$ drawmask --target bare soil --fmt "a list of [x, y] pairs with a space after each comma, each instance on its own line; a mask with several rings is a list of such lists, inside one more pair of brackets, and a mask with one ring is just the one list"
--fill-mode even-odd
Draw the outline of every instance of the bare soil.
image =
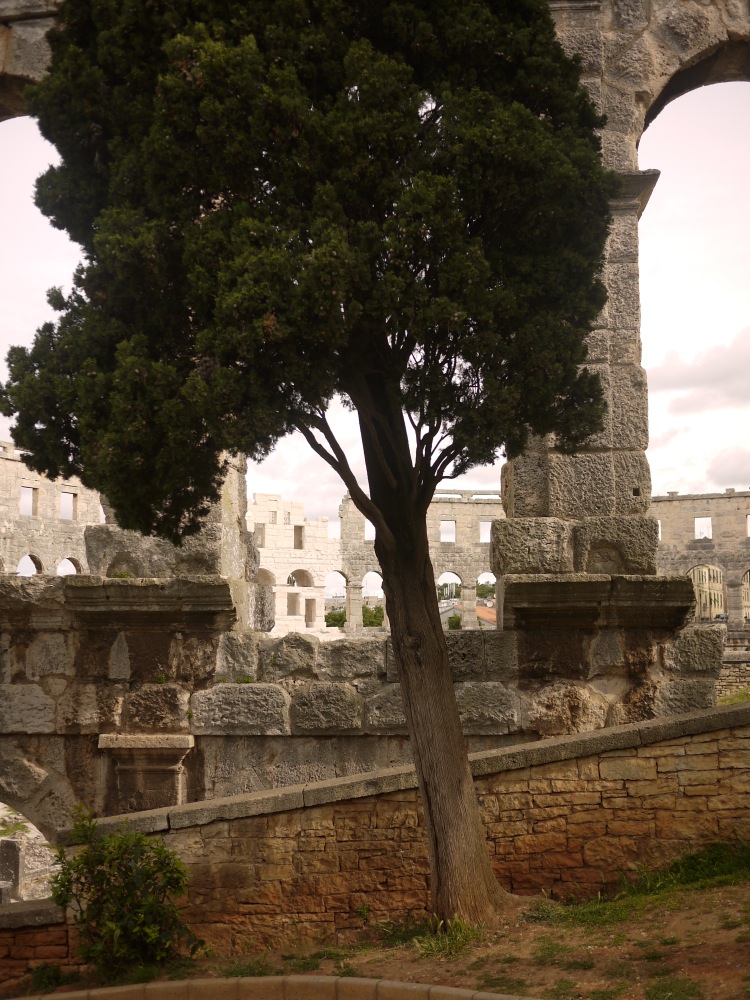
[[[601, 918], [592, 915], [586, 926], [569, 926], [544, 918], [545, 904], [525, 899], [499, 931], [486, 933], [456, 954], [421, 957], [418, 944], [413, 941], [390, 947], [383, 943], [383, 931], [363, 921], [363, 942], [350, 948], [288, 947], [282, 950], [250, 953], [235, 959], [203, 958], [167, 971], [161, 978], [304, 973], [320, 975], [353, 975], [402, 981], [432, 983], [547, 1000], [747, 1000], [750, 995], [750, 883], [695, 891], [683, 890], [647, 897], [624, 922], [607, 923], [607, 907], [601, 907]], [[93, 979], [84, 984], [80, 980], [58, 992], [96, 985]]]

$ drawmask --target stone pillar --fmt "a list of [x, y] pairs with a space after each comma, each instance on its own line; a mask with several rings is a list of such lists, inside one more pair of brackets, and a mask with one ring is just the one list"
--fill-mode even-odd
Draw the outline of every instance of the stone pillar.
[[728, 616], [727, 627], [734, 630], [741, 630], [745, 629], [742, 600], [742, 569], [729, 568], [724, 571], [725, 597], [725, 610]]
[[383, 604], [383, 609], [384, 613], [383, 618], [383, 627], [386, 631], [390, 631], [390, 624], [387, 611], [387, 606], [384, 597]]
[[347, 581], [346, 596], [346, 617], [345, 630], [348, 632], [354, 632], [361, 631], [363, 627], [362, 618], [362, 594], [363, 588], [361, 584], [353, 584]]
[[0, 838], [0, 886], [7, 886], [7, 899], [3, 898], [1, 902], [9, 902], [14, 899], [20, 899], [20, 891], [24, 876], [25, 857], [24, 853], [25, 845], [23, 841], [16, 840], [9, 838]]
[[194, 745], [194, 737], [190, 735], [151, 735], [143, 734], [129, 735], [105, 734], [99, 736], [98, 746], [113, 757], [115, 768], [116, 794], [116, 805], [113, 811], [125, 813], [178, 805], [187, 801], [185, 768], [182, 761]]
[[462, 583], [461, 588], [462, 608], [462, 628], [467, 629], [476, 629], [478, 626], [476, 610], [476, 584], [466, 584]]

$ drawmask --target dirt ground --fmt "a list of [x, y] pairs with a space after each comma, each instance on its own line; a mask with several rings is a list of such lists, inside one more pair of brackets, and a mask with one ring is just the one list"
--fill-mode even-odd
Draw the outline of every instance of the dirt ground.
[[[698, 891], [676, 891], [648, 898], [622, 922], [608, 923], [605, 907], [588, 919], [586, 926], [564, 926], [544, 916], [549, 904], [524, 900], [519, 910], [499, 931], [485, 934], [453, 955], [433, 954], [421, 957], [419, 943], [411, 940], [393, 947], [384, 945], [381, 934], [363, 920], [363, 931], [372, 941], [350, 948], [287, 948], [281, 951], [253, 952], [239, 959], [205, 958], [173, 969], [161, 978], [300, 973], [359, 976], [438, 984], [551, 1000], [746, 1000], [750, 995], [750, 883]], [[80, 989], [83, 985], [80, 980], [66, 989]]]

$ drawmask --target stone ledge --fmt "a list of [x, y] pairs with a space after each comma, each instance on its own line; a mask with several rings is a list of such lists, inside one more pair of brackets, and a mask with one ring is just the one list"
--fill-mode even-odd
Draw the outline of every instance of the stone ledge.
[[194, 747], [194, 736], [188, 735], [169, 734], [163, 735], [155, 734], [101, 734], [98, 740], [98, 749], [102, 750], [141, 749], [190, 749]]
[[[179, 982], [153, 982], [147, 984], [76, 991], [65, 994], [66, 1000], [182, 1000], [236, 1000], [411, 1000], [531, 1000], [535, 998], [522, 998], [517, 995], [491, 993], [419, 983], [406, 983], [385, 980], [311, 975], [291, 975], [228, 979], [211, 978], [186, 980]], [[49, 994], [36, 994], [30, 1000], [41, 1000]]]
[[[191, 803], [164, 809], [133, 813], [97, 820], [97, 825], [108, 832], [127, 824], [130, 829], [148, 833], [182, 829], [214, 822], [268, 814], [379, 794], [417, 788], [416, 772], [410, 767], [396, 767], [304, 784]], [[602, 729], [587, 733], [554, 737], [534, 743], [469, 754], [474, 777], [622, 749], [649, 745], [664, 740], [750, 725], [750, 702], [696, 712], [677, 717]]]
[[53, 903], [52, 899], [46, 899], [12, 903], [0, 906], [0, 930], [17, 929], [28, 927], [34, 927], [65, 923], [65, 914], [62, 908]]

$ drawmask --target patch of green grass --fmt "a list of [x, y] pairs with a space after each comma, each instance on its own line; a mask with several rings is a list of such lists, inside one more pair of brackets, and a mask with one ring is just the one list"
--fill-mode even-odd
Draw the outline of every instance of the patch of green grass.
[[24, 833], [29, 833], [29, 826], [21, 820], [16, 820], [9, 817], [1, 821], [0, 822], [0, 837], [8, 837], [17, 832]]
[[491, 992], [514, 993], [521, 995], [525, 993], [528, 987], [528, 982], [522, 978], [517, 978], [500, 975], [489, 975], [482, 978], [478, 984], [479, 988], [483, 991]]
[[520, 957], [514, 954], [510, 953], [500, 958], [500, 962], [503, 964], [512, 964], [520, 960]]
[[750, 686], [724, 696], [718, 699], [717, 704], [720, 705], [731, 705], [743, 703], [750, 701]]
[[59, 965], [48, 963], [44, 963], [31, 969], [31, 984], [33, 989], [38, 992], [48, 992], [64, 985], [74, 982], [80, 978], [79, 974], [75, 971], [65, 973]]
[[668, 937], [663, 937], [659, 939], [659, 943], [663, 946], [669, 946], [678, 945], [682, 939], [676, 936], [670, 936]]
[[735, 937], [735, 942], [740, 943], [746, 943], [750, 942], [750, 932], [742, 932]]
[[432, 957], [450, 957], [458, 954], [471, 944], [479, 940], [482, 935], [480, 928], [466, 923], [459, 918], [449, 921], [435, 923], [428, 934], [414, 938], [414, 943], [421, 958]]
[[657, 949], [653, 948], [646, 948], [638, 958], [645, 961], [652, 962], [656, 962], [660, 961], [665, 957], [663, 952], [661, 952]]
[[416, 922], [410, 915], [404, 922], [382, 922], [373, 925], [374, 929], [378, 932], [382, 943], [387, 947], [396, 947], [411, 942], [416, 938], [429, 933], [433, 922], [428, 918], [424, 918]]
[[705, 993], [698, 983], [687, 977], [668, 977], [645, 988], [645, 1000], [705, 1000]]
[[588, 994], [588, 1000], [614, 1000], [622, 994], [626, 988], [626, 984], [622, 983], [612, 988], [596, 989]]
[[719, 922], [722, 929], [729, 930], [735, 929], [742, 926], [743, 921], [729, 915], [724, 915]]
[[283, 971], [272, 966], [268, 959], [263, 956], [248, 960], [238, 960], [223, 969], [223, 975], [228, 978], [260, 977], [274, 975], [282, 975]]
[[569, 954], [573, 949], [569, 946], [565, 945], [555, 941], [548, 936], [541, 936], [535, 940], [532, 956], [534, 962], [539, 965], [546, 966], [558, 964], [563, 955]]
[[320, 959], [312, 955], [303, 956], [291, 955], [284, 955], [282, 958], [285, 964], [285, 971], [296, 974], [310, 972], [318, 970], [320, 966]]
[[579, 992], [576, 983], [571, 980], [562, 978], [558, 980], [554, 985], [545, 989], [542, 995], [549, 1000], [572, 1000], [578, 996]]

